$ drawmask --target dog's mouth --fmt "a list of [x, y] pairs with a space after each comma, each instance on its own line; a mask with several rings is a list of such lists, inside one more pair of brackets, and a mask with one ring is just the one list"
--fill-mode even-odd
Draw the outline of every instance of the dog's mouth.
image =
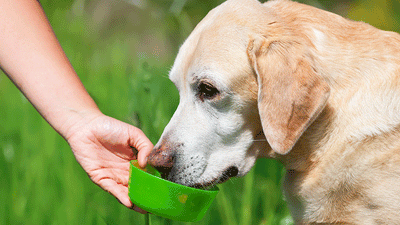
[[[231, 166], [224, 170], [224, 171], [220, 176], [205, 182], [197, 182], [199, 183], [193, 182], [187, 183], [182, 183], [182, 186], [183, 185], [199, 189], [209, 189], [218, 184], [225, 182], [230, 179], [230, 178], [235, 177], [238, 175], [239, 171], [238, 167], [234, 166]], [[170, 178], [175, 176], [170, 176], [171, 174], [172, 168], [168, 167], [158, 167], [156, 168], [160, 173], [162, 178], [174, 182], [179, 183], [181, 182], [177, 182], [173, 179]]]
[[156, 167], [157, 170], [160, 174], [162, 179], [168, 180], [169, 175], [172, 169], [171, 167]]
[[231, 178], [237, 176], [239, 172], [238, 168], [235, 166], [231, 166], [224, 171], [220, 177], [215, 178], [210, 181], [202, 183], [196, 183], [193, 185], [188, 185], [190, 186], [199, 189], [208, 189], [218, 184], [225, 182]]

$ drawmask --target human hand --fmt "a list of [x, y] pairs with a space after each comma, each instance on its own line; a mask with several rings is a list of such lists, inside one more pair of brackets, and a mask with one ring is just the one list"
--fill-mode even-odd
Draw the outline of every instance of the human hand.
[[146, 212], [133, 205], [128, 196], [128, 189], [130, 160], [138, 159], [139, 165], [143, 167], [146, 165], [147, 157], [152, 149], [153, 145], [140, 129], [102, 114], [86, 116], [73, 126], [65, 137], [69, 144], [77, 160], [89, 176], [91, 180], [102, 188], [110, 193], [118, 199], [120, 203], [141, 213]]

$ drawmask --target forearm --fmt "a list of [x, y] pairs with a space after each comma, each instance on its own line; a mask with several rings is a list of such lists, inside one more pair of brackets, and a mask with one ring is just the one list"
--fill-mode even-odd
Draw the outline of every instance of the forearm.
[[0, 66], [11, 79], [41, 114], [61, 135], [66, 136], [69, 128], [87, 113], [100, 113], [96, 105], [92, 99], [88, 94], [77, 76], [60, 46], [39, 4], [36, 0], [0, 0]]

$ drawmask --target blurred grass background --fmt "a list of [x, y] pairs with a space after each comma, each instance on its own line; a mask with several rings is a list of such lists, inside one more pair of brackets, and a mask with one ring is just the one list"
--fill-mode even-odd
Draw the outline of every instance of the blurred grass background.
[[[105, 114], [137, 126], [145, 132], [154, 144], [156, 142], [177, 106], [179, 98], [174, 86], [167, 77], [179, 47], [195, 26], [210, 10], [224, 1], [220, 0], [205, 1], [199, 0], [41, 0], [42, 5], [63, 48], [88, 91]], [[144, 216], [127, 209], [121, 205], [111, 196], [92, 183], [75, 160], [66, 142], [48, 125], [4, 74], [0, 75], [0, 224], [144, 224]], [[202, 222], [192, 224], [224, 224], [235, 225], [258, 224], [293, 224], [279, 186], [285, 169], [278, 162], [262, 158], [245, 178], [234, 179], [220, 186], [222, 191]], [[382, 29], [396, 31], [400, 31], [400, 2], [396, 0], [302, 0], [301, 2], [327, 10], [355, 20], [362, 20]], [[150, 215], [152, 224], [186, 224], [160, 218]]]

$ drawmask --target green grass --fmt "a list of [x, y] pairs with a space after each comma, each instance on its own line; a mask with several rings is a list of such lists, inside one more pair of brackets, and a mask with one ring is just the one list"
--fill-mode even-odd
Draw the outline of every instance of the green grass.
[[[168, 80], [167, 75], [180, 45], [201, 18], [222, 1], [187, 1], [183, 8], [178, 3], [171, 8], [172, 3], [168, 1], [141, 1], [148, 3], [145, 8], [140, 9], [131, 5], [125, 1], [115, 1], [106, 7], [96, 9], [98, 1], [55, 1], [47, 0], [41, 2], [64, 49], [88, 91], [105, 114], [140, 127], [154, 144], [157, 140], [178, 105], [179, 97], [174, 85]], [[115, 198], [108, 194], [92, 183], [76, 161], [66, 142], [47, 124], [4, 74], [0, 74], [0, 224], [145, 224], [145, 217], [120, 205]], [[280, 188], [284, 167], [274, 160], [261, 159], [245, 178], [233, 179], [220, 186], [221, 192], [203, 220], [197, 223], [184, 223], [172, 221], [150, 215], [151, 224], [228, 224], [236, 225], [259, 224], [291, 224], [289, 213]], [[357, 1], [355, 6], [357, 10], [351, 15], [355, 20], [365, 1]], [[106, 17], [107, 13], [101, 14], [103, 8], [115, 17]], [[322, 6], [329, 7], [329, 1], [320, 1]], [[385, 24], [385, 27], [393, 28], [394, 24]], [[400, 21], [397, 14], [393, 21]], [[389, 15], [396, 15], [392, 10]]]

